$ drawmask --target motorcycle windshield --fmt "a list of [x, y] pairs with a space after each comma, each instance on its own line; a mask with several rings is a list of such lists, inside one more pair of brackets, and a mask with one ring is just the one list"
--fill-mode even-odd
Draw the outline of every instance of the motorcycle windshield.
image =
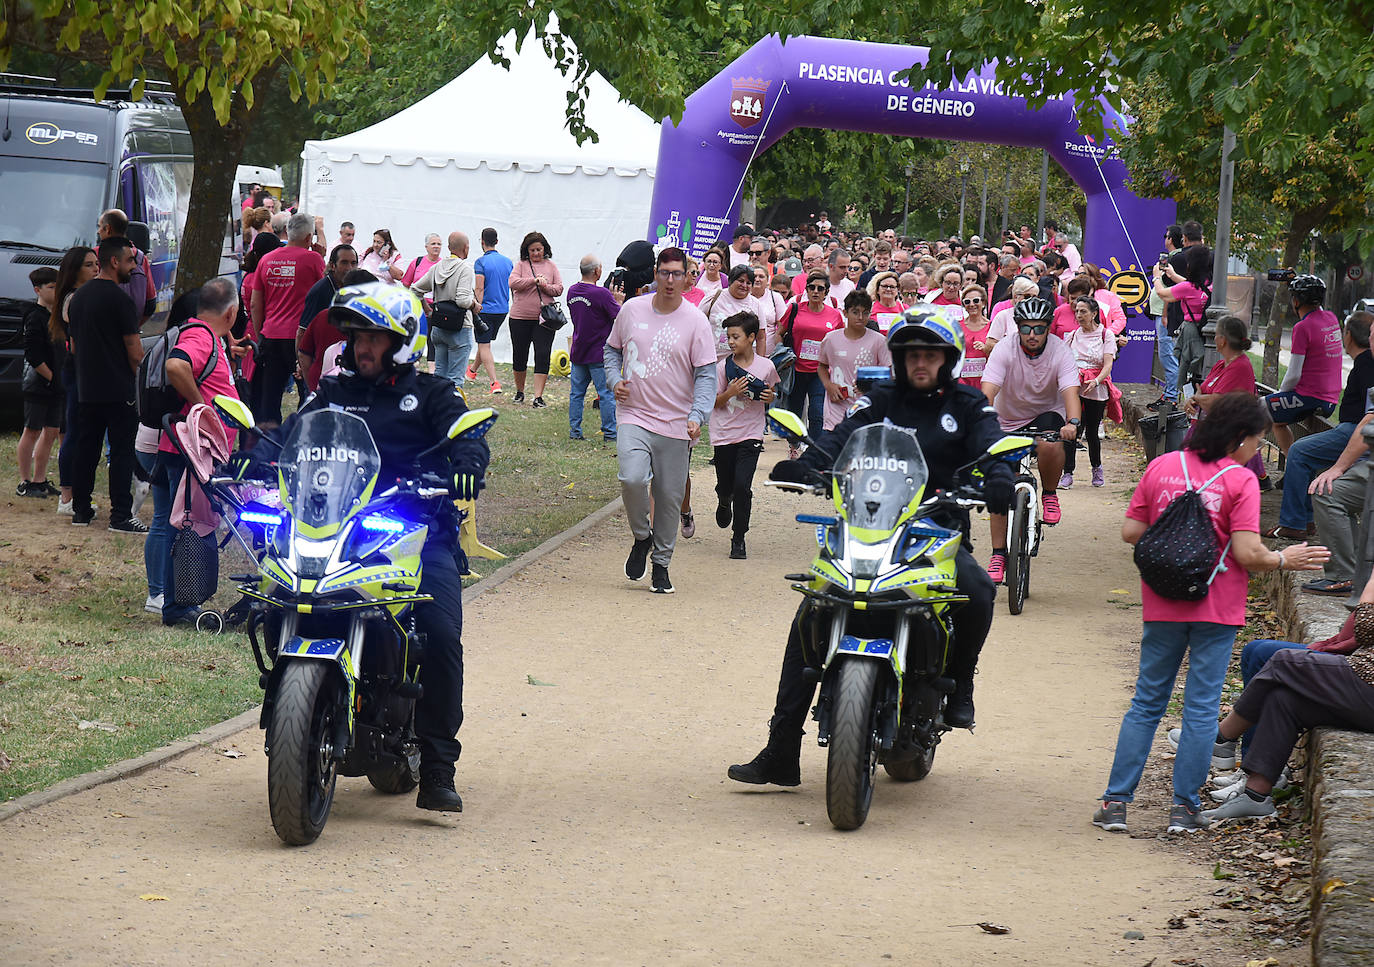
[[365, 422], [353, 414], [330, 410], [316, 410], [301, 417], [285, 441], [279, 461], [282, 482], [281, 499], [298, 525], [317, 530], [333, 530], [344, 522], [360, 502], [366, 500], [380, 470], [381, 461], [373, 438]]
[[834, 468], [839, 484], [844, 515], [851, 527], [890, 532], [895, 528], [904, 510], [926, 485], [929, 470], [913, 433], [890, 425], [874, 424], [860, 429], [851, 435], [836, 460]]

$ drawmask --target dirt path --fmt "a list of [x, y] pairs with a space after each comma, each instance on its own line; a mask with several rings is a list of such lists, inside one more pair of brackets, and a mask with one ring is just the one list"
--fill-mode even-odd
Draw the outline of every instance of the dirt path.
[[[728, 539], [709, 522], [711, 478], [698, 474], [700, 537], [679, 546], [672, 571], [678, 594], [664, 598], [619, 578], [628, 539], [619, 516], [479, 600], [467, 611], [467, 718], [458, 781], [467, 811], [455, 819], [418, 812], [411, 797], [386, 799], [361, 780], [343, 780], [323, 839], [305, 850], [281, 847], [268, 822], [260, 732], [235, 737], [242, 759], [204, 750], [142, 776], [67, 799], [0, 824], [0, 963], [297, 963], [345, 950], [350, 963], [541, 964], [902, 963], [916, 964], [1141, 965], [1192, 956], [1209, 965], [1246, 962], [1241, 940], [1197, 919], [1186, 931], [1166, 931], [1166, 920], [1191, 908], [1207, 911], [1218, 883], [1183, 850], [1099, 831], [1088, 824], [1129, 692], [1139, 625], [1138, 582], [1117, 534], [1132, 460], [1109, 445], [1109, 487], [1066, 493], [1066, 516], [1036, 563], [1026, 613], [1013, 619], [1001, 601], [978, 681], [978, 731], [953, 733], [941, 747], [930, 779], [907, 787], [881, 779], [867, 826], [852, 834], [832, 831], [823, 807], [824, 750], [806, 746], [800, 790], [757, 792], [726, 780], [725, 765], [751, 757], [765, 737], [785, 625], [796, 602], [780, 575], [800, 567], [815, 545], [791, 514], [818, 505], [769, 490], [759, 494], [748, 562], [727, 561]], [[1131, 819], [1163, 829], [1168, 795], [1149, 789]], [[1009, 935], [985, 935], [977, 921], [1005, 924]]]

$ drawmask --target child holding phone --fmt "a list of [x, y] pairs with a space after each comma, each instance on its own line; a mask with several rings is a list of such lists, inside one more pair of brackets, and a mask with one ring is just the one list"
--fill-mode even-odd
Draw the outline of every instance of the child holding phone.
[[723, 321], [730, 354], [717, 362], [717, 396], [709, 421], [710, 439], [714, 448], [718, 503], [715, 520], [721, 529], [733, 527], [729, 558], [742, 560], [747, 558], [745, 535], [749, 528], [752, 504], [752, 481], [763, 446], [762, 441], [767, 407], [774, 399], [778, 375], [771, 361], [755, 352], [755, 341], [760, 328], [757, 316], [750, 312], [739, 312]]

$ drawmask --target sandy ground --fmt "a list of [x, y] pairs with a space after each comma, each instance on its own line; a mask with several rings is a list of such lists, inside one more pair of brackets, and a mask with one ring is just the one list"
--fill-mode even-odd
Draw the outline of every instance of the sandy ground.
[[[329, 826], [311, 848], [282, 847], [269, 825], [260, 732], [245, 731], [226, 744], [247, 754], [237, 759], [204, 749], [149, 773], [60, 801], [0, 824], [0, 963], [166, 964], [282, 963], [345, 955], [350, 963], [553, 964], [907, 963], [924, 965], [1245, 964], [1248, 949], [1232, 912], [1215, 910], [1211, 869], [1168, 843], [1104, 833], [1089, 824], [1130, 688], [1139, 627], [1138, 582], [1117, 532], [1133, 462], [1110, 445], [1107, 489], [1076, 488], [1064, 496], [1066, 516], [1035, 563], [1027, 612], [1013, 618], [1001, 600], [977, 684], [978, 728], [949, 736], [927, 781], [901, 786], [881, 776], [868, 824], [852, 834], [832, 830], [824, 806], [824, 750], [806, 745], [800, 789], [759, 791], [726, 780], [726, 765], [749, 759], [765, 739], [785, 627], [796, 601], [781, 576], [804, 565], [813, 551], [812, 528], [791, 519], [821, 503], [759, 488], [748, 562], [728, 561], [726, 533], [713, 527], [710, 470], [697, 475], [699, 536], [679, 545], [671, 572], [679, 593], [665, 598], [624, 580], [622, 566], [629, 539], [618, 516], [473, 603], [467, 612], [467, 719], [458, 782], [467, 810], [454, 818], [417, 811], [411, 797], [384, 798], [361, 779], [341, 780]], [[1164, 828], [1168, 796], [1149, 789], [1131, 813], [1136, 829]], [[1187, 930], [1166, 930], [1166, 920], [1199, 909]], [[1007, 935], [985, 934], [979, 920], [1008, 926]]]

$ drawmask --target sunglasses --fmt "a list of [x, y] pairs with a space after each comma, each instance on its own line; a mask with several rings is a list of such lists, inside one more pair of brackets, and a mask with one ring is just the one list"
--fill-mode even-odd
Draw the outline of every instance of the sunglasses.
[[805, 290], [810, 291], [824, 292], [829, 290], [829, 286], [825, 284], [817, 284], [813, 285], [807, 285]]
[[1021, 334], [1033, 334], [1038, 335], [1046, 333], [1049, 328], [1047, 324], [1034, 325], [1026, 324], [1018, 324], [1018, 329]]
[[983, 300], [979, 298], [974, 298], [972, 299], [967, 299], [963, 300], [962, 304], [966, 306], [978, 305], [982, 304]]

